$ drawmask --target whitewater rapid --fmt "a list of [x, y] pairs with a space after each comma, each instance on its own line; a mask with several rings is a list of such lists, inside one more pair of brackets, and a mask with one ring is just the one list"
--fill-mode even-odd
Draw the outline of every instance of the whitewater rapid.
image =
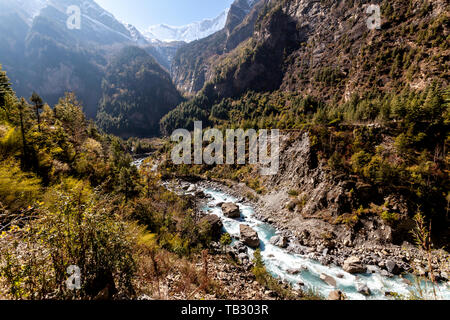
[[[207, 204], [202, 208], [205, 213], [214, 214], [220, 217], [223, 223], [225, 231], [235, 238], [239, 238], [240, 230], [240, 224], [248, 225], [257, 232], [261, 241], [260, 249], [263, 260], [268, 271], [276, 278], [287, 281], [292, 284], [294, 288], [310, 289], [326, 298], [332, 290], [340, 290], [346, 295], [347, 299], [355, 300], [378, 299], [392, 299], [384, 293], [391, 292], [401, 295], [407, 300], [413, 292], [417, 292], [418, 286], [407, 284], [406, 278], [415, 284], [414, 277], [409, 275], [403, 278], [397, 277], [388, 278], [378, 273], [371, 273], [356, 275], [349, 274], [339, 267], [335, 266], [325, 266], [305, 256], [291, 253], [286, 250], [273, 245], [268, 241], [278, 232], [270, 225], [262, 222], [255, 218], [255, 211], [251, 206], [241, 203], [235, 198], [217, 189], [201, 188], [204, 193], [210, 197]], [[217, 205], [226, 202], [234, 202], [240, 207], [241, 219], [231, 219], [223, 215], [222, 209]], [[444, 283], [436, 287], [437, 299], [450, 300], [450, 287]], [[421, 288], [425, 293], [424, 297], [434, 298], [431, 286], [422, 281]], [[332, 277], [336, 280], [336, 288], [319, 279], [322, 273]], [[357, 286], [366, 285], [371, 290], [371, 295], [367, 297], [357, 291]], [[287, 271], [292, 269], [303, 270], [299, 273], [294, 275]], [[253, 251], [250, 247], [249, 251], [252, 256]]]

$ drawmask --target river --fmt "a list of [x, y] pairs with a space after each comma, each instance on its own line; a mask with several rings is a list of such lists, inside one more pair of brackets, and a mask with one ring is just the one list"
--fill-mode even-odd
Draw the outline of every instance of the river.
[[[404, 279], [397, 277], [388, 278], [377, 272], [358, 275], [352, 275], [335, 266], [325, 266], [316, 261], [301, 255], [291, 253], [286, 250], [273, 245], [268, 241], [278, 232], [270, 225], [262, 222], [255, 218], [254, 209], [249, 205], [241, 203], [235, 198], [219, 190], [210, 188], [200, 188], [204, 193], [210, 197], [206, 205], [202, 209], [205, 213], [215, 214], [221, 218], [224, 225], [224, 231], [228, 233], [235, 238], [239, 238], [239, 224], [246, 224], [257, 232], [261, 241], [260, 249], [262, 257], [268, 271], [277, 278], [287, 281], [297, 288], [299, 283], [304, 283], [303, 289], [311, 289], [326, 298], [330, 292], [337, 289], [342, 291], [348, 299], [354, 300], [377, 299], [388, 299], [385, 292], [394, 292], [408, 298], [413, 291], [417, 292], [418, 287], [408, 285]], [[240, 207], [241, 219], [230, 219], [223, 215], [222, 209], [217, 205], [224, 202], [234, 202]], [[437, 299], [450, 299], [450, 287], [444, 283], [437, 286]], [[332, 277], [336, 280], [336, 288], [326, 283], [319, 278], [322, 273]], [[421, 286], [425, 292], [424, 297], [433, 298], [432, 287], [422, 281]], [[371, 292], [371, 296], [367, 297], [357, 291], [357, 286], [367, 285]], [[303, 270], [295, 275], [288, 273], [293, 269]], [[404, 277], [415, 283], [414, 276], [408, 275]], [[254, 252], [249, 248], [250, 254]]]
[[[300, 289], [306, 290], [310, 289], [325, 298], [334, 290], [340, 290], [345, 294], [347, 299], [354, 300], [372, 300], [393, 299], [385, 293], [396, 293], [407, 299], [413, 293], [418, 294], [419, 284], [412, 285], [408, 284], [405, 278], [413, 283], [417, 283], [413, 275], [407, 275], [402, 278], [397, 276], [391, 277], [383, 276], [378, 272], [355, 275], [346, 272], [338, 266], [322, 266], [318, 261], [311, 259], [306, 256], [292, 253], [287, 250], [271, 244], [270, 239], [278, 233], [271, 225], [258, 220], [255, 216], [255, 212], [253, 207], [218, 189], [199, 186], [192, 184], [188, 190], [202, 190], [209, 199], [207, 203], [202, 209], [206, 214], [214, 214], [220, 217], [224, 226], [223, 231], [229, 233], [233, 238], [238, 239], [240, 235], [240, 224], [246, 224], [257, 232], [261, 242], [260, 247], [262, 257], [267, 270], [275, 277], [288, 282], [296, 289], [300, 288], [299, 283], [303, 284]], [[241, 214], [241, 219], [232, 219], [224, 216], [219, 203], [230, 202], [238, 204]], [[450, 300], [450, 287], [448, 283], [442, 283], [434, 287], [437, 299]], [[429, 282], [420, 281], [421, 296], [430, 299], [434, 299], [433, 288]], [[323, 273], [331, 277], [336, 281], [336, 287], [330, 285], [319, 278]], [[371, 295], [366, 296], [358, 292], [357, 288], [365, 285], [370, 289]], [[292, 274], [287, 271], [295, 269], [302, 270], [297, 274]], [[152, 171], [157, 171], [157, 165], [152, 165]], [[251, 256], [254, 252], [251, 248], [247, 248]], [[134, 163], [139, 167], [143, 162]], [[169, 185], [165, 184], [168, 189], [172, 189]], [[188, 193], [194, 194], [194, 192], [183, 192]]]

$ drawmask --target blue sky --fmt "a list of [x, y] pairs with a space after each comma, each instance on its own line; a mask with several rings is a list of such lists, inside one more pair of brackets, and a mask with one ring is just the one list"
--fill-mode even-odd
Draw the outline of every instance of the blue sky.
[[183, 25], [208, 18], [213, 18], [217, 16], [226, 8], [230, 6], [233, 0], [94, 0], [102, 7], [113, 14], [118, 19], [131, 24], [142, 30], [151, 25], [164, 23], [165, 24], [177, 26]]

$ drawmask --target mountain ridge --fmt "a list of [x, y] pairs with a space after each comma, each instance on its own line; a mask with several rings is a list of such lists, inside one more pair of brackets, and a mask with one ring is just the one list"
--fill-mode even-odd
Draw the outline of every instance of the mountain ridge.
[[[2, 44], [0, 51], [0, 62], [13, 80], [13, 87], [19, 96], [29, 97], [35, 91], [53, 106], [66, 91], [76, 91], [85, 108], [88, 118], [95, 118], [101, 93], [101, 83], [108, 61], [123, 47], [134, 45], [142, 47], [156, 58], [159, 64], [169, 71], [172, 57], [181, 43], [170, 44], [148, 41], [134, 26], [118, 21], [112, 14], [105, 10], [92, 0], [31, 0], [26, 3], [20, 0], [0, 0], [0, 40]], [[81, 29], [68, 30], [66, 24], [68, 18], [67, 9], [70, 5], [77, 5], [81, 10]]]
[[[264, 91], [279, 90], [294, 92], [300, 91], [310, 95], [324, 95], [328, 101], [341, 93], [346, 100], [357, 91], [362, 92], [371, 88], [384, 88], [387, 84], [386, 91], [400, 83], [411, 83], [412, 87], [423, 87], [440, 76], [436, 74], [450, 51], [445, 47], [449, 15], [445, 13], [443, 1], [418, 1], [413, 4], [400, 0], [391, 4], [386, 1], [381, 1], [382, 22], [381, 31], [367, 29], [367, 1], [344, 1], [337, 3], [326, 1], [291, 0], [291, 1], [268, 1], [255, 15], [260, 16], [252, 22], [255, 29], [248, 30], [244, 37], [238, 38], [232, 47], [223, 49], [225, 39], [230, 35], [219, 33], [181, 48], [174, 61], [173, 72], [174, 80], [180, 90], [193, 94], [197, 93], [209, 82], [220, 97], [237, 96], [248, 90]], [[384, 82], [368, 84], [366, 80], [374, 80], [377, 68], [382, 74], [378, 81]], [[403, 65], [407, 65], [402, 75], [398, 71]], [[435, 55], [440, 45], [443, 53]], [[395, 24], [403, 18], [403, 24]], [[193, 52], [201, 52], [199, 58]]]
[[209, 60], [228, 52], [235, 48], [238, 44], [252, 35], [254, 26], [259, 12], [263, 7], [267, 0], [254, 1], [242, 0], [235, 0], [231, 6], [228, 14], [227, 21], [223, 29], [203, 39], [192, 42], [180, 48], [174, 58], [172, 68], [172, 76], [177, 87], [180, 91], [190, 95], [194, 94], [202, 89], [205, 83], [209, 68], [212, 64]]
[[168, 72], [163, 69], [152, 56], [143, 49], [135, 46], [130, 46], [122, 49], [108, 64], [102, 84], [102, 96], [97, 117], [97, 122], [105, 131], [125, 138], [134, 137], [144, 137], [155, 136], [159, 134], [159, 119], [178, 105], [183, 100], [173, 84]]
[[148, 40], [157, 40], [165, 42], [179, 41], [183, 41], [188, 43], [208, 36], [222, 29], [226, 22], [229, 10], [228, 8], [215, 18], [210, 19], [206, 19], [188, 24], [183, 26], [174, 26], [163, 24], [154, 25], [147, 28], [143, 33]]

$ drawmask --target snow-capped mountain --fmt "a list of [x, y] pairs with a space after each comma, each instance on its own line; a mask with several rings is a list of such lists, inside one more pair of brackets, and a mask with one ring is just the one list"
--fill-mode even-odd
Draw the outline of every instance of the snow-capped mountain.
[[[207, 37], [223, 29], [227, 24], [233, 24], [232, 20], [242, 21], [241, 15], [244, 16], [248, 14], [253, 7], [259, 0], [235, 0], [230, 8], [225, 9], [220, 15], [212, 19], [205, 19], [201, 21], [182, 26], [172, 26], [164, 24], [152, 25], [142, 32], [147, 39], [152, 42], [156, 40], [165, 42], [180, 41], [187, 42], [187, 43]], [[239, 17], [235, 17], [237, 10], [240, 14]], [[230, 15], [230, 9], [233, 8], [233, 14]]]
[[48, 5], [49, 0], [0, 0], [0, 8], [2, 12], [2, 16], [7, 15], [14, 13], [18, 14], [20, 18], [24, 21], [30, 26], [34, 18], [34, 17], [38, 15], [41, 9]]
[[[117, 19], [94, 0], [0, 0], [0, 62], [3, 68], [13, 80], [13, 87], [19, 96], [29, 97], [33, 91], [37, 92], [51, 104], [55, 104], [66, 91], [75, 91], [86, 107], [85, 111], [90, 118], [95, 117], [100, 96], [102, 79], [105, 68], [113, 56], [123, 48], [129, 46], [140, 46], [155, 58], [159, 64], [170, 72], [173, 60], [178, 50], [188, 42], [206, 37], [224, 28], [228, 20], [240, 16], [235, 9], [236, 5], [246, 11], [254, 0], [236, 0], [232, 6], [214, 19], [208, 19], [181, 27], [172, 27], [164, 25], [149, 27], [145, 36], [133, 26]], [[80, 7], [81, 19], [81, 28], [72, 29], [67, 27], [68, 15], [68, 8], [73, 5]], [[174, 42], [160, 41], [167, 40]]]
[[[102, 8], [93, 0], [0, 0], [0, 63], [12, 79], [15, 91], [21, 96], [28, 97], [30, 92], [37, 91], [52, 105], [67, 91], [76, 91], [79, 97], [85, 104], [85, 111], [89, 117], [95, 117], [97, 105], [100, 98], [103, 69], [108, 63], [109, 58], [125, 46], [148, 46], [149, 44], [136, 28], [118, 21], [112, 14]], [[73, 5], [79, 6], [81, 15], [81, 22], [80, 29], [71, 29], [67, 27], [68, 15], [68, 8]]]
[[155, 25], [151, 26], [146, 30], [143, 33], [145, 37], [151, 40], [158, 40], [167, 42], [174, 41], [192, 42], [192, 41], [204, 38], [220, 30], [224, 27], [227, 20], [229, 8], [222, 12], [219, 16], [213, 19], [206, 19], [202, 21], [196, 22], [183, 26], [171, 26], [163, 24]]
[[4, 17], [13, 15], [17, 16], [31, 28], [33, 28], [33, 23], [35, 23], [43, 18], [52, 21], [60, 27], [60, 32], [66, 32], [67, 8], [74, 5], [79, 7], [81, 12], [81, 18], [82, 28], [77, 32], [72, 32], [71, 35], [75, 35], [78, 40], [82, 42], [90, 42], [104, 44], [108, 44], [130, 42], [140, 45], [147, 45], [148, 43], [142, 34], [133, 26], [119, 21], [110, 13], [102, 8], [93, 0], [0, 0], [0, 16]]
[[145, 37], [141, 34], [137, 28], [132, 25], [127, 23], [123, 23], [124, 25], [127, 29], [128, 30], [132, 40], [137, 44], [140, 46], [144, 46], [149, 44], [149, 43]]

